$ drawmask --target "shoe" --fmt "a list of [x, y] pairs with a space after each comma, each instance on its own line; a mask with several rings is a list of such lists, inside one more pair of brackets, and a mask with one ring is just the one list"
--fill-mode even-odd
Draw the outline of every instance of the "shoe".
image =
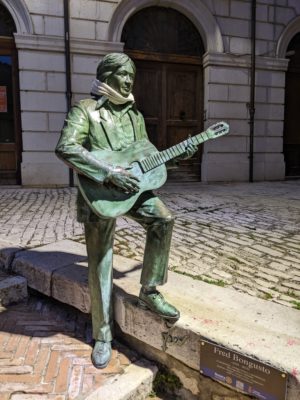
[[163, 318], [167, 319], [176, 320], [180, 318], [180, 312], [176, 308], [166, 301], [161, 293], [156, 290], [152, 292], [144, 293], [141, 288], [138, 302], [138, 306], [144, 309], [149, 309]]
[[101, 369], [105, 368], [108, 364], [111, 358], [112, 349], [111, 348], [111, 342], [96, 341], [93, 349], [91, 358], [93, 365], [97, 368]]

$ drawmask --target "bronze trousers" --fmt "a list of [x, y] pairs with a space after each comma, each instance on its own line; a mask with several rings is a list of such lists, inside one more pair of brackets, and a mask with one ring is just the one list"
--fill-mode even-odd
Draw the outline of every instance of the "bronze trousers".
[[[116, 219], [103, 219], [98, 222], [89, 222], [85, 223], [85, 234], [88, 257], [89, 274], [88, 275], [91, 300], [91, 308], [93, 332], [93, 337], [95, 340], [112, 341], [113, 316], [112, 303], [112, 276], [114, 232], [116, 223]], [[165, 283], [167, 279], [168, 263], [172, 232], [174, 223], [174, 217], [161, 200], [151, 192], [147, 192], [142, 194], [132, 209], [125, 215], [141, 224], [146, 229], [146, 241], [143, 264], [140, 282], [143, 285], [152, 286], [161, 285]]]

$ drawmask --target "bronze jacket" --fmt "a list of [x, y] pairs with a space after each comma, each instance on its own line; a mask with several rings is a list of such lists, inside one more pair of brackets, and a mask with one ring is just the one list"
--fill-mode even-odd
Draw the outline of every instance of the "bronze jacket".
[[[107, 176], [110, 166], [94, 158], [90, 152], [91, 150], [102, 149], [115, 151], [120, 150], [120, 145], [115, 138], [113, 134], [113, 128], [109, 119], [105, 118], [105, 110], [102, 106], [101, 100], [91, 99], [84, 99], [79, 102], [70, 110], [65, 121], [61, 136], [55, 151], [58, 157], [64, 161], [69, 166], [79, 173], [84, 174], [102, 185]], [[135, 140], [148, 139], [143, 116], [133, 106], [128, 112], [133, 127]], [[98, 221], [99, 219], [89, 208], [79, 193], [77, 202], [78, 208], [78, 220], [81, 222], [89, 222]]]

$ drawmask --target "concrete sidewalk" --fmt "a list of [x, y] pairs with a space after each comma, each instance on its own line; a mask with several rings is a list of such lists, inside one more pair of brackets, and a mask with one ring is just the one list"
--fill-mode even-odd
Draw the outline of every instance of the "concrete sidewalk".
[[[289, 306], [300, 307], [300, 181], [288, 181], [284, 182], [274, 182], [223, 184], [169, 184], [157, 191], [176, 216], [176, 223], [173, 237], [170, 261], [170, 269], [176, 272], [192, 276], [196, 279], [235, 289], [259, 297]], [[46, 189], [0, 188], [0, 238], [28, 248], [35, 247], [67, 238], [84, 242], [82, 225], [76, 222], [76, 189], [65, 188], [57, 189]], [[138, 261], [142, 260], [145, 236], [142, 228], [128, 219], [120, 218], [118, 222], [115, 246], [115, 253]]]

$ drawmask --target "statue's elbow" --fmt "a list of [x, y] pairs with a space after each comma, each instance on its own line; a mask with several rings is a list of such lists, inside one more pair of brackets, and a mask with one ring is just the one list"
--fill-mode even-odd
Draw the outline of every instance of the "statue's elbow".
[[63, 159], [64, 158], [64, 154], [63, 147], [58, 144], [55, 149], [55, 153], [56, 155], [59, 159]]

